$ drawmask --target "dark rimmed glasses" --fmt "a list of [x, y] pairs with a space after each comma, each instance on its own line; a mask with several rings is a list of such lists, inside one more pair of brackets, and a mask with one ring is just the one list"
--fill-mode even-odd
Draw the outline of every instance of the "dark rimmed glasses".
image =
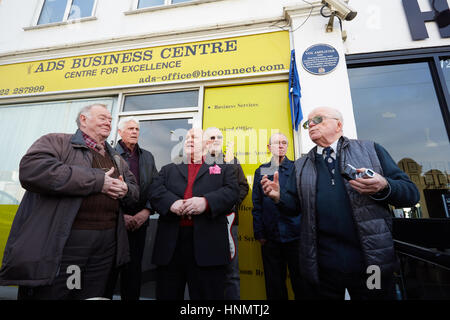
[[304, 129], [308, 129], [310, 128], [310, 124], [311, 122], [315, 124], [315, 125], [320, 124], [323, 120], [329, 118], [327, 119], [332, 119], [338, 120], [340, 119], [331, 117], [323, 116], [316, 116], [311, 119], [304, 122], [303, 127]]

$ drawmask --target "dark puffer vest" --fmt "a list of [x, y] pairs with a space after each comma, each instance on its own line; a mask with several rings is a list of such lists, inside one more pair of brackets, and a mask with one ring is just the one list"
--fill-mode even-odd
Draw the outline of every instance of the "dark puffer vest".
[[[365, 265], [378, 265], [383, 273], [391, 273], [397, 268], [397, 264], [394, 250], [392, 234], [392, 217], [386, 203], [381, 203], [374, 200], [370, 196], [361, 195], [350, 186], [348, 181], [344, 180], [345, 185], [352, 210], [353, 219], [361, 244]], [[295, 162], [297, 178], [297, 189], [303, 216], [301, 226], [301, 241], [300, 258], [302, 272], [307, 279], [314, 283], [319, 283], [316, 208], [317, 170], [315, 166], [315, 156], [317, 148], [313, 148], [308, 154]], [[357, 140], [351, 140], [342, 136], [338, 144], [338, 153], [340, 161], [340, 169], [345, 164], [351, 164], [357, 168], [370, 168], [383, 176], [383, 171], [375, 149], [374, 142]]]

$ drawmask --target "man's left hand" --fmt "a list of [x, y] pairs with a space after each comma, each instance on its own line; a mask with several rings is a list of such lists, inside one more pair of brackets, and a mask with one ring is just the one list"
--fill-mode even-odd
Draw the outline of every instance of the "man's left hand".
[[[372, 195], [382, 190], [387, 187], [388, 183], [384, 177], [377, 173], [375, 173], [374, 177], [368, 178], [358, 178], [354, 180], [349, 181], [350, 185], [359, 193], [365, 195]], [[356, 170], [359, 172], [363, 172], [367, 169], [363, 168], [361, 168]]]

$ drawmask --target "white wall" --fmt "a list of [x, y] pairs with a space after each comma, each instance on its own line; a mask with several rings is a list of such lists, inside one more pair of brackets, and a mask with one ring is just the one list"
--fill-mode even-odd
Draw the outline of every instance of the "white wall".
[[41, 0], [2, 0], [0, 4], [0, 57], [8, 53], [33, 49], [65, 46], [67, 47], [83, 43], [102, 41], [149, 35], [161, 35], [174, 32], [184, 32], [189, 30], [213, 28], [217, 26], [236, 23], [241, 24], [251, 24], [256, 21], [283, 17], [283, 6], [291, 5], [303, 1], [295, 0], [220, 0], [192, 5], [170, 8], [135, 14], [123, 14], [131, 9], [136, 0], [98, 0], [95, 15], [97, 19], [92, 21], [84, 21], [73, 24], [52, 26], [24, 31], [23, 27], [29, 27], [39, 14], [39, 4]]
[[[426, 27], [429, 35], [428, 39], [416, 41], [412, 40], [406, 17], [401, 0], [350, 0], [348, 4], [358, 12], [355, 19], [348, 22], [344, 22], [344, 29], [348, 34], [348, 38], [345, 44], [346, 53], [350, 54], [385, 51], [416, 48], [442, 46], [450, 45], [450, 38], [445, 39], [440, 36], [436, 22], [427, 22]], [[431, 7], [428, 0], [418, 0], [421, 11], [431, 11]]]
[[[287, 12], [290, 16], [292, 20], [292, 29], [294, 31], [292, 35], [301, 87], [301, 103], [304, 119], [306, 119], [310, 111], [314, 108], [324, 106], [336, 108], [342, 112], [344, 119], [344, 135], [350, 138], [356, 138], [356, 131], [349, 83], [345, 59], [345, 51], [338, 22], [335, 21], [333, 33], [325, 33], [325, 27], [328, 20], [317, 13], [321, 3], [316, 1], [317, 8], [310, 17], [310, 6], [306, 5], [301, 5], [291, 8], [287, 8]], [[301, 64], [302, 56], [305, 50], [312, 45], [322, 43], [330, 45], [338, 51], [340, 59], [338, 64], [335, 70], [328, 74], [322, 75], [315, 75], [306, 71]], [[299, 127], [300, 153], [307, 153], [314, 145], [310, 139], [307, 131]]]

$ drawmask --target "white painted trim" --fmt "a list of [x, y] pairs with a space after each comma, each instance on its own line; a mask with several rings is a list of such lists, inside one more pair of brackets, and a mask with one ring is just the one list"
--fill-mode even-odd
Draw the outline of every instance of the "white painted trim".
[[[139, 115], [135, 116], [139, 121], [158, 120], [176, 119], [189, 118], [194, 118], [194, 117], [197, 112], [183, 112], [185, 113], [169, 114], [165, 114], [151, 115], [153, 114]], [[125, 115], [124, 115], [120, 114], [118, 118], [127, 116]]]
[[[120, 113], [121, 116], [135, 116], [145, 114], [152, 114], [156, 115], [159, 114], [163, 114], [174, 113], [174, 114], [182, 112], [197, 112], [198, 110], [198, 106], [193, 107], [179, 108], [154, 109], [145, 110], [133, 111], [123, 111], [124, 104]], [[160, 92], [151, 92], [149, 93], [142, 93], [141, 95], [157, 94]], [[170, 91], [166, 92], [170, 94]]]
[[38, 23], [40, 16], [42, 12], [45, 1], [46, 0], [38, 0], [37, 4], [36, 5], [35, 11], [30, 26], [36, 26]]
[[138, 0], [135, 3], [135, 4], [131, 10], [127, 11], [124, 12], [124, 15], [131, 15], [157, 11], [170, 9], [188, 6], [197, 5], [213, 2], [224, 1], [222, 0], [194, 0], [187, 2], [172, 4], [172, 0], [165, 0], [165, 3], [162, 5], [148, 7], [142, 8], [137, 8], [138, 4]]
[[24, 32], [25, 31], [41, 29], [54, 27], [57, 26], [69, 25], [71, 24], [83, 22], [88, 21], [92, 21], [97, 20], [97, 17], [93, 16], [89, 16], [91, 17], [86, 17], [78, 19], [74, 19], [57, 22], [45, 24], [29, 26], [30, 27], [23, 27]]
[[203, 113], [204, 99], [205, 89], [204, 85], [201, 85], [199, 90], [198, 101], [198, 110], [199, 110], [197, 122], [198, 122], [198, 127], [201, 128], [203, 127]]
[[62, 21], [68, 21], [68, 17], [70, 13], [73, 2], [73, 0], [67, 0], [66, 5], [65, 13], [64, 13]]

